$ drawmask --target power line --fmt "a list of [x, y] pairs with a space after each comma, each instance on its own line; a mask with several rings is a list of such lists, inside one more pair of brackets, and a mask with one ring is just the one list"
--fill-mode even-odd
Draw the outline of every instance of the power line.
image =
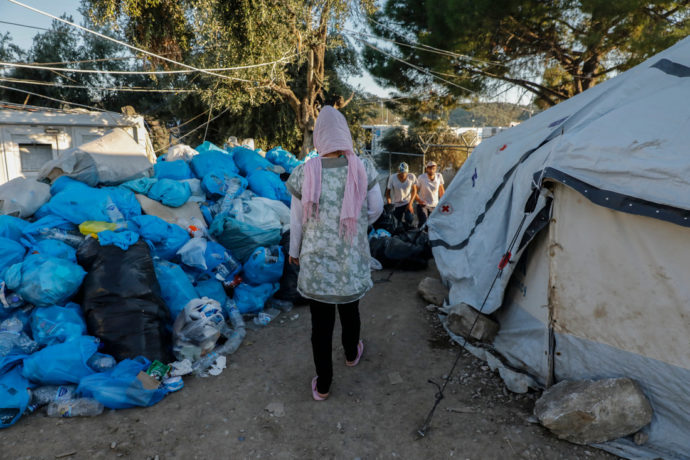
[[[200, 129], [209, 124], [230, 110], [230, 108], [226, 108], [221, 112], [219, 114], [191, 130], [182, 136], [175, 139], [178, 141], [188, 136], [194, 132]], [[156, 154], [163, 151], [169, 147], [165, 147], [155, 151]], [[201, 115], [198, 115], [194, 118], [197, 118]], [[192, 120], [188, 120], [185, 124], [189, 122]]]
[[[9, 2], [30, 10], [58, 21], [69, 25], [89, 33], [139, 52], [153, 57], [194, 71], [203, 73], [225, 79], [245, 82], [249, 83], [253, 83], [253, 81], [229, 76], [217, 73], [216, 72], [198, 68], [193, 66], [176, 61], [132, 45], [92, 30], [43, 11], [22, 3], [16, 0], [8, 0]], [[68, 69], [59, 69], [63, 71]]]
[[183, 93], [196, 92], [199, 90], [189, 89], [181, 89], [177, 88], [167, 89], [163, 89], [140, 87], [103, 87], [97, 86], [77, 85], [63, 84], [52, 82], [44, 82], [33, 80], [28, 80], [12, 78], [0, 78], [1, 81], [23, 84], [68, 88], [81, 89], [86, 89], [121, 92], [151, 92], [174, 93]]
[[36, 29], [41, 30], [45, 30], [47, 31], [51, 29], [41, 27], [28, 25], [22, 24], [6, 21], [0, 20], [0, 24], [1, 23], [22, 27]]
[[77, 103], [69, 102], [59, 99], [54, 98], [40, 94], [8, 86], [0, 85], [0, 89], [1, 88], [30, 95], [47, 99], [52, 101], [80, 107], [103, 112], [107, 112], [106, 110], [86, 105]]

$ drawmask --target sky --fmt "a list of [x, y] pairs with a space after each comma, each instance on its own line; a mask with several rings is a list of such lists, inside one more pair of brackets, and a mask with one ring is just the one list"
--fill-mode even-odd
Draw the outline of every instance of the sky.
[[[10, 31], [13, 42], [23, 49], [30, 49], [34, 35], [43, 31], [37, 29], [7, 24], [9, 22], [35, 27], [50, 28], [52, 19], [4, 0], [0, 0], [0, 21], [6, 22], [0, 22], [0, 35]], [[65, 13], [70, 14], [76, 23], [81, 24], [81, 15], [78, 10], [81, 0], [21, 0], [22, 2], [35, 8], [52, 14], [56, 16], [60, 16]], [[371, 76], [365, 70], [361, 77], [350, 77], [347, 81], [352, 85], [379, 97], [387, 97], [391, 91], [383, 88], [375, 83]]]

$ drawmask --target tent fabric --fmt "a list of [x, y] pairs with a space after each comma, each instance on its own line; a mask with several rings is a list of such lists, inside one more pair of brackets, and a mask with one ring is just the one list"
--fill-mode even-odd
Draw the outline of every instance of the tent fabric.
[[[435, 259], [443, 276], [450, 285], [450, 303], [464, 302], [479, 309], [497, 273], [497, 266], [515, 236], [520, 240], [527, 225], [544, 206], [546, 200], [541, 197], [534, 212], [527, 214], [523, 223], [524, 209], [535, 181], [546, 168], [564, 173], [594, 187], [660, 205], [690, 210], [687, 191], [690, 184], [690, 164], [687, 160], [687, 146], [690, 142], [690, 121], [686, 115], [686, 102], [690, 97], [690, 78], [663, 71], [657, 64], [665, 61], [690, 68], [690, 38], [686, 38], [667, 50], [624, 73], [533, 117], [519, 125], [483, 141], [474, 151], [453, 181], [429, 220], [429, 231]], [[508, 280], [515, 264], [509, 264], [494, 286], [482, 311], [490, 314], [500, 307]], [[513, 254], [513, 260], [519, 259], [519, 254]]]
[[[556, 381], [627, 376], [637, 381], [655, 409], [652, 423], [643, 429], [650, 439], [641, 447], [626, 437], [596, 446], [628, 458], [685, 458], [690, 449], [688, 380], [690, 360], [687, 354], [690, 308], [690, 288], [686, 281], [690, 228], [690, 162], [687, 158], [690, 124], [685, 101], [690, 98], [690, 38], [686, 38], [667, 50], [624, 73], [481, 143], [458, 173], [429, 220], [429, 233], [437, 266], [449, 290], [449, 304], [466, 303], [497, 319], [501, 327], [489, 350], [467, 345], [469, 351], [485, 359], [493, 351], [503, 356], [506, 366], [529, 373], [543, 386], [552, 370]], [[555, 338], [555, 348], [550, 349], [550, 330]]]

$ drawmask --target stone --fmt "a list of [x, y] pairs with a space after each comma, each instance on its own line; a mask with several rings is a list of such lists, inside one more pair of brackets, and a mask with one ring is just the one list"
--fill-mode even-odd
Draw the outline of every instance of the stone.
[[418, 294], [426, 301], [439, 307], [443, 305], [444, 301], [448, 294], [448, 290], [439, 279], [429, 277], [425, 277], [418, 285]]
[[545, 391], [535, 404], [534, 413], [540, 423], [560, 438], [578, 444], [588, 444], [604, 442], [633, 434], [651, 422], [653, 411], [649, 402], [636, 382], [628, 378], [613, 378], [600, 380], [562, 381]]
[[476, 341], [488, 343], [492, 342], [499, 330], [499, 324], [488, 316], [481, 313], [465, 303], [462, 303], [447, 307], [444, 309], [448, 314], [448, 327], [452, 332], [465, 338], [469, 341]]
[[272, 415], [270, 416], [281, 417], [285, 415], [285, 411], [284, 404], [281, 402], [270, 402], [264, 409]]

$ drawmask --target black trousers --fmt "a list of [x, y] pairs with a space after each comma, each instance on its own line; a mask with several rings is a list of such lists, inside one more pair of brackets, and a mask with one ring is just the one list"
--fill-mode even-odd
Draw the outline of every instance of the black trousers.
[[[322, 393], [328, 393], [331, 385], [333, 376], [332, 353], [332, 339], [335, 322], [335, 316], [336, 304], [331, 304], [310, 300], [310, 305], [312, 328], [311, 338], [314, 362], [318, 378], [317, 383], [317, 392]], [[360, 329], [361, 325], [358, 306], [359, 301], [337, 305], [342, 328], [342, 344], [345, 351], [345, 357], [349, 362], [357, 358], [357, 347], [360, 337]]]
[[407, 205], [397, 207], [393, 209], [393, 215], [400, 221], [408, 228], [413, 227], [414, 217], [413, 213], [409, 211]]
[[421, 228], [427, 221], [429, 216], [433, 211], [436, 207], [430, 207], [426, 205], [416, 204], [416, 212], [418, 220], [418, 227]]

